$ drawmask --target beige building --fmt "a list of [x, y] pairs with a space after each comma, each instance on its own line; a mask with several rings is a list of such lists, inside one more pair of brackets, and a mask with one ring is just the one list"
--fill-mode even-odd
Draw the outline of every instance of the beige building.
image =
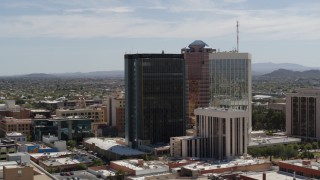
[[268, 105], [268, 109], [270, 109], [281, 112], [286, 113], [286, 103], [269, 103]]
[[164, 162], [158, 161], [145, 161], [142, 159], [130, 159], [126, 160], [110, 161], [110, 168], [116, 170], [125, 172], [131, 175], [138, 176], [142, 176], [154, 174], [167, 173], [169, 172], [169, 168]]
[[175, 157], [184, 157], [211, 158], [221, 160], [228, 159], [228, 160], [232, 159], [237, 156], [240, 156], [247, 153], [247, 147], [249, 143], [249, 115], [248, 111], [242, 110], [223, 109], [207, 108], [199, 108], [195, 110], [196, 120], [196, 136], [172, 137], [170, 142], [171, 148], [171, 155]]
[[10, 166], [3, 166], [3, 179], [6, 180], [34, 180], [34, 172], [33, 167], [27, 166], [12, 165]]
[[79, 109], [57, 109], [56, 112], [56, 116], [62, 118], [71, 117], [73, 116], [84, 117], [95, 120], [94, 121], [94, 122], [101, 123], [101, 122], [108, 123], [108, 110], [107, 106], [90, 106], [90, 107]]
[[320, 89], [301, 89], [296, 93], [288, 93], [286, 96], [286, 133], [289, 135], [306, 139], [320, 139], [320, 123], [316, 123], [320, 121], [320, 108], [318, 108], [320, 105]]
[[124, 137], [125, 129], [125, 101], [124, 92], [120, 92], [122, 93], [117, 93], [117, 94], [111, 97], [109, 102], [110, 104], [110, 114], [109, 112], [110, 118], [110, 125], [116, 127], [119, 136]]
[[7, 134], [5, 133], [17, 132], [21, 133], [27, 136], [30, 135], [31, 121], [31, 119], [17, 119], [10, 117], [4, 117], [0, 122], [0, 133], [3, 135]]

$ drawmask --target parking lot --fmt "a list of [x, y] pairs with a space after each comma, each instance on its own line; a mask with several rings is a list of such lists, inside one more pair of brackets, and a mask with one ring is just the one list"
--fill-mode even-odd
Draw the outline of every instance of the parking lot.
[[60, 173], [53, 174], [54, 176], [60, 180], [78, 180], [76, 179], [83, 180], [98, 180], [103, 178], [99, 178], [95, 176], [95, 175], [88, 172], [84, 170], [80, 171], [72, 171], [74, 175], [65, 176], [67, 175], [61, 176]]

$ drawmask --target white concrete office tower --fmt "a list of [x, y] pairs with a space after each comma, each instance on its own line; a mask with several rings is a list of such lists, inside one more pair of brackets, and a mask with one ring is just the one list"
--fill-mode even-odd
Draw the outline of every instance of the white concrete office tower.
[[320, 119], [320, 108], [318, 108], [320, 105], [320, 89], [301, 89], [296, 93], [288, 93], [286, 96], [286, 133], [289, 135], [306, 139], [315, 139], [320, 140], [320, 123], [318, 123]]
[[249, 114], [247, 110], [225, 109], [221, 108], [219, 109], [210, 107], [208, 108], [199, 108], [195, 110], [196, 120], [196, 134], [198, 137], [207, 138], [206, 146], [202, 147], [201, 143], [199, 146], [198, 144], [200, 152], [204, 155], [200, 155], [200, 157], [212, 158], [217, 159], [231, 159], [236, 156], [240, 156], [247, 152], [247, 148], [249, 141], [248, 129], [249, 125]]
[[223, 108], [243, 110], [248, 113], [248, 135], [252, 130], [252, 123], [251, 119], [252, 109], [251, 105], [252, 97], [251, 62], [251, 54], [247, 53], [229, 52], [217, 52], [209, 55], [209, 68], [210, 106]]

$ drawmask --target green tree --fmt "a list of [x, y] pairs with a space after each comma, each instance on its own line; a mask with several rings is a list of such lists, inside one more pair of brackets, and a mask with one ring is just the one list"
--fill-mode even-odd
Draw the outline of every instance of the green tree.
[[67, 144], [70, 148], [71, 150], [75, 148], [76, 144], [76, 141], [72, 140], [68, 140]]
[[15, 102], [17, 105], [21, 105], [25, 104], [25, 101], [23, 99], [19, 98], [18, 99], [17, 98]]
[[313, 143], [312, 141], [312, 149], [319, 149], [318, 142], [314, 141]]
[[76, 168], [79, 170], [86, 170], [87, 169], [87, 165], [80, 163], [76, 165]]
[[99, 166], [103, 165], [103, 161], [101, 159], [97, 158], [96, 158], [94, 159], [93, 160], [93, 165], [95, 166]]
[[307, 143], [306, 145], [305, 143], [304, 149], [309, 151], [310, 150], [311, 150], [313, 146], [312, 145], [311, 143]]

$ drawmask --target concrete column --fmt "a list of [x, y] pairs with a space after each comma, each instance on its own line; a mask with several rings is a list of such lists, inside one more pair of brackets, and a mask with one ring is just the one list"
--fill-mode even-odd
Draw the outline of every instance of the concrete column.
[[226, 130], [226, 156], [229, 160], [230, 154], [230, 118], [226, 118], [226, 128], [225, 126]]
[[72, 138], [72, 121], [70, 120], [66, 122], [68, 123], [68, 137], [70, 141]]
[[62, 133], [61, 128], [61, 121], [58, 121], [58, 139], [61, 140], [61, 131]]
[[240, 152], [239, 152], [241, 156], [244, 152], [243, 151], [243, 133], [244, 135], [243, 128], [243, 121], [244, 121], [242, 117], [239, 118], [240, 122], [240, 134], [239, 138], [240, 142], [239, 140], [240, 144], [239, 143], [240, 148]]

